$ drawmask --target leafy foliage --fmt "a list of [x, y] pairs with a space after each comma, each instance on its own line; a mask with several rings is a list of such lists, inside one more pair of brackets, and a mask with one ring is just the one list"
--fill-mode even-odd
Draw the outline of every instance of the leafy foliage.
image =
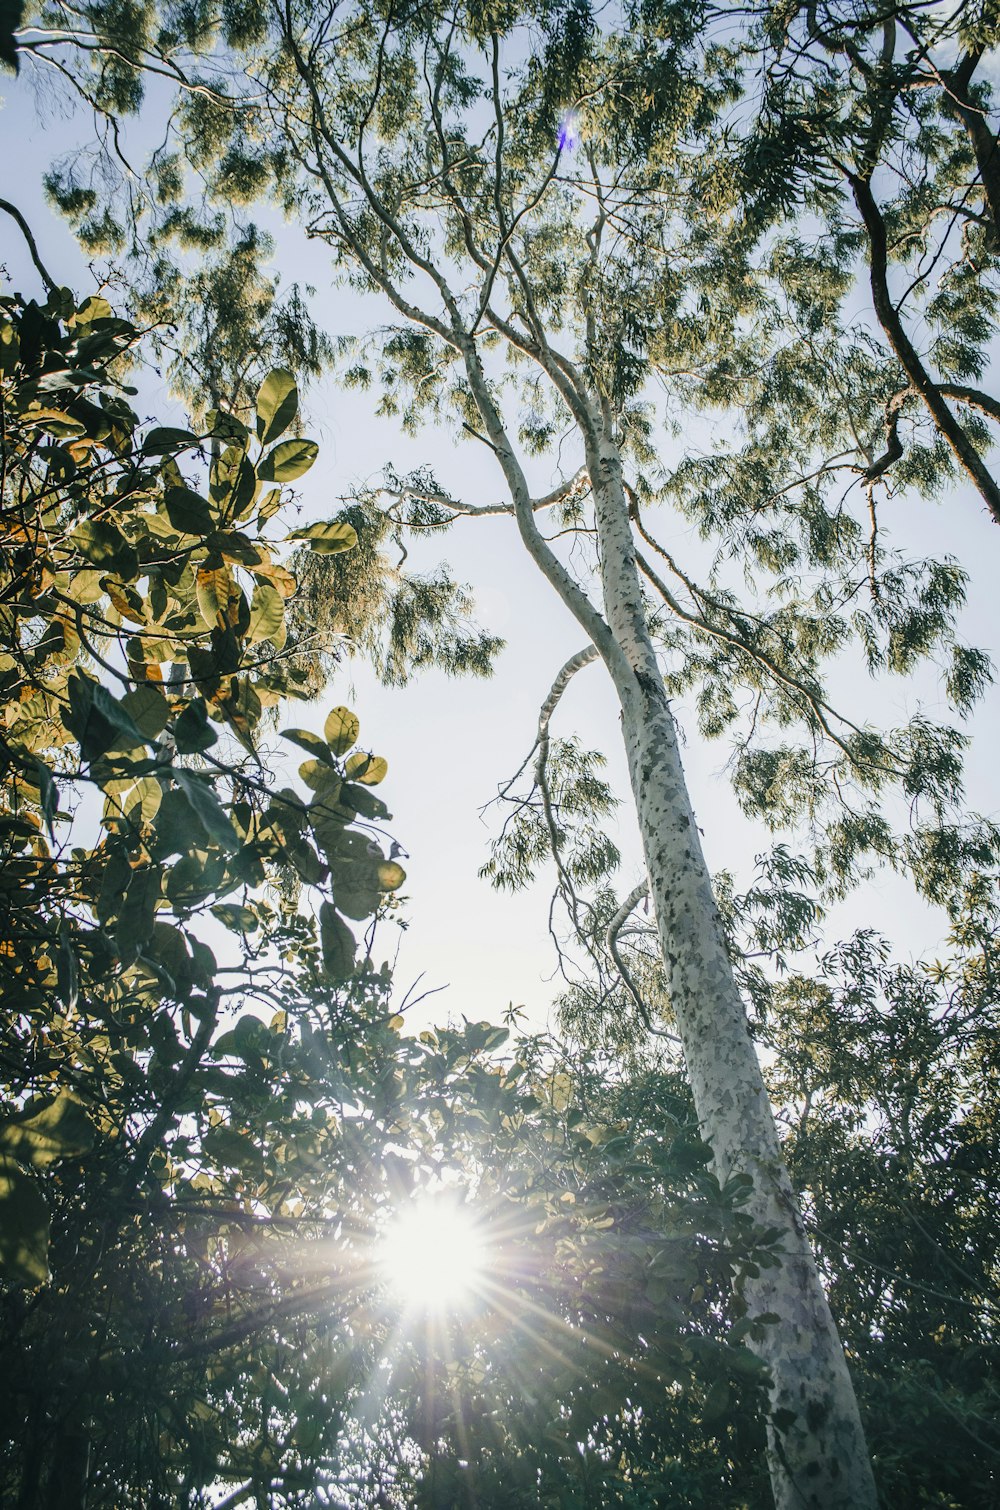
[[[176, 427], [142, 430], [116, 374], [137, 333], [98, 296], [78, 306], [60, 289], [43, 306], [7, 297], [2, 328], [4, 432], [0, 627], [3, 885], [0, 897], [0, 981], [7, 1018], [4, 1052], [12, 1118], [4, 1124], [5, 1201], [21, 1237], [6, 1272], [44, 1280], [44, 1240], [33, 1241], [26, 1213], [34, 1211], [41, 1233], [44, 1211], [23, 1168], [31, 1127], [52, 1123], [53, 1158], [82, 1152], [80, 1119], [120, 1127], [142, 1112], [168, 1126], [174, 1112], [165, 1088], [176, 1077], [179, 1101], [211, 1038], [226, 993], [201, 925], [209, 917], [234, 933], [246, 961], [265, 957], [292, 923], [262, 888], [284, 865], [307, 886], [325, 888], [339, 946], [328, 951], [328, 979], [350, 975], [356, 946], [341, 914], [363, 922], [404, 879], [400, 866], [386, 859], [369, 824], [389, 814], [369, 788], [386, 764], [360, 752], [344, 761], [317, 737], [318, 756], [303, 771], [310, 795], [273, 790], [257, 750], [263, 710], [307, 683], [293, 658], [283, 660], [286, 604], [296, 586], [265, 529], [281, 503], [278, 490], [264, 491], [259, 474], [289, 470], [279, 437], [296, 413], [295, 385], [287, 374], [274, 374], [262, 388], [260, 454], [236, 418], [216, 411], [206, 467], [202, 438]], [[201, 463], [206, 490], [196, 491], [180, 468]], [[336, 750], [346, 756], [359, 732], [357, 722]]]

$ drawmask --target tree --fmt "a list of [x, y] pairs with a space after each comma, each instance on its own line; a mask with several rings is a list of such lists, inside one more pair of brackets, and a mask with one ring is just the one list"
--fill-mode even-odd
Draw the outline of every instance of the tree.
[[[481, 1442], [466, 1477], [477, 1495], [505, 1469], [525, 1427], [512, 1386], [524, 1369], [546, 1384], [534, 1416], [558, 1429], [566, 1370], [576, 1379], [576, 1417], [632, 1443], [632, 1474], [650, 1478], [636, 1451], [634, 1315], [643, 1314], [643, 1365], [656, 1391], [680, 1385], [675, 1420], [661, 1425], [669, 1467], [699, 1410], [718, 1406], [732, 1382], [749, 1404], [742, 1430], [751, 1437], [765, 1375], [745, 1343], [758, 1330], [738, 1301], [744, 1276], [774, 1260], [771, 1240], [744, 1210], [745, 1185], [709, 1176], [681, 1088], [666, 1084], [655, 1120], [601, 1097], [596, 1080], [557, 1068], [548, 1046], [527, 1039], [500, 1063], [507, 1030], [477, 1023], [405, 1040], [389, 1004], [390, 974], [357, 949], [347, 919], [364, 924], [405, 877], [379, 847], [385, 760], [357, 747], [359, 719], [343, 706], [329, 712], [322, 735], [292, 728], [283, 735], [309, 757], [299, 769], [308, 796], [274, 786], [266, 761], [264, 709], [313, 684], [284, 633], [295, 582], [278, 557], [285, 481], [307, 469], [314, 443], [292, 436], [298, 397], [289, 373], [276, 369], [260, 386], [250, 428], [228, 410], [209, 411], [205, 434], [139, 423], [125, 381], [140, 335], [97, 294], [80, 303], [53, 284], [31, 243], [49, 294], [43, 305], [11, 295], [2, 300], [3, 573], [0, 981], [6, 1013], [0, 1117], [0, 1392], [10, 1429], [0, 1460], [2, 1496], [17, 1506], [196, 1505], [224, 1491], [230, 1503], [301, 1505], [344, 1492], [356, 1503], [440, 1503], [444, 1491], [439, 1433], [465, 1429], [465, 1417], [433, 1424], [414, 1381], [455, 1361], [409, 1337], [401, 1350], [377, 1257], [378, 1227], [401, 1194], [458, 1174], [492, 1216], [506, 1308], [543, 1307], [544, 1324], [506, 1350], [500, 1372], [477, 1384], [475, 1357], [501, 1358], [504, 1311], [487, 1310], [467, 1337], [466, 1406], [506, 1400], [501, 1437]], [[558, 1453], [519, 1470], [524, 1504], [539, 1481], [573, 1484], [577, 1457], [564, 1422]], [[319, 557], [355, 548], [351, 526], [337, 521], [291, 532]], [[685, 1474], [719, 1488], [734, 1472], [709, 1442]], [[389, 1363], [395, 1369], [380, 1418], [368, 1405]], [[598, 1119], [629, 1114], [627, 1135]], [[624, 1244], [631, 1263], [602, 1266]], [[561, 1376], [551, 1363], [572, 1335]], [[323, 899], [300, 907], [300, 887]]]
[[[217, 1029], [238, 1002], [278, 1005], [289, 959], [321, 990], [357, 978], [360, 1003], [372, 992], [345, 915], [363, 922], [404, 879], [403, 870], [378, 847], [375, 822], [388, 814], [370, 788], [385, 774], [385, 761], [355, 747], [359, 721], [344, 707], [329, 714], [324, 737], [287, 730], [313, 756], [303, 769], [310, 796], [272, 789], [259, 752], [263, 710], [310, 681], [294, 654], [283, 660], [286, 602], [296, 585], [266, 536], [286, 483], [306, 470], [317, 449], [308, 439], [280, 439], [297, 414], [292, 376], [276, 370], [258, 392], [255, 438], [236, 417], [216, 409], [205, 438], [174, 427], [141, 428], [121, 376], [139, 333], [98, 295], [79, 303], [48, 280], [45, 304], [6, 295], [2, 302], [2, 689], [4, 693], [0, 982], [5, 1006], [0, 1253], [8, 1346], [54, 1350], [11, 1413], [26, 1424], [16, 1481], [19, 1504], [78, 1502], [89, 1452], [113, 1444], [113, 1423], [99, 1445], [87, 1425], [87, 1389], [118, 1347], [156, 1321], [148, 1309], [151, 1285], [172, 1266], [190, 1284], [198, 1255], [174, 1236], [190, 1199], [224, 1211], [255, 1176], [257, 1196], [276, 1218], [309, 1154], [276, 1160], [248, 1135], [283, 1028], [246, 1014], [227, 1039]], [[314, 550], [350, 549], [354, 536], [346, 524], [302, 530]], [[297, 912], [291, 882], [328, 889], [316, 925]], [[217, 965], [204, 925], [230, 932], [238, 964]], [[50, 1277], [49, 1227], [54, 1215], [56, 1285], [30, 1295]], [[198, 464], [204, 493], [180, 470]], [[243, 1059], [236, 1075], [215, 1066]]]
[[[429, 8], [377, 16], [284, 9], [249, 18], [227, 10], [215, 88], [190, 74], [185, 58], [201, 37], [168, 28], [114, 55], [97, 34], [98, 90], [134, 87], [151, 55], [167, 61], [184, 103], [178, 120], [218, 196], [238, 180], [277, 197], [332, 246], [343, 275], [387, 298], [402, 322], [349, 376], [362, 382], [373, 368], [408, 422], [449, 412], [497, 458], [508, 496], [493, 509], [513, 516], [528, 552], [582, 628], [611, 676], [618, 694], [670, 1006], [678, 1024], [701, 1126], [722, 1175], [747, 1174], [755, 1219], [783, 1235], [785, 1262], [747, 1285], [752, 1317], [778, 1316], [758, 1343], [773, 1372], [769, 1453], [777, 1503], [865, 1504], [874, 1494], [848, 1377], [785, 1171], [686, 795], [668, 693], [700, 684], [703, 722], [716, 732], [741, 721], [731, 683], [750, 688], [755, 706], [741, 744], [736, 779], [745, 802], [781, 824], [805, 815], [824, 829], [819, 860], [830, 888], [849, 884], [867, 851], [901, 857], [931, 895], [945, 896], [964, 867], [992, 862], [995, 831], [946, 821], [960, 766], [958, 736], [919, 719], [889, 738], [841, 719], [823, 696], [822, 660], [860, 630], [870, 662], [906, 668], [936, 647], [950, 648], [963, 575], [951, 564], [893, 562], [831, 498], [826, 442], [853, 419], [817, 400], [821, 367], [791, 369], [763, 331], [774, 302], [754, 260], [763, 228], [732, 217], [729, 193], [692, 200], [704, 141], [717, 148], [719, 111], [740, 94], [739, 46], [701, 41], [708, 16], [686, 5], [637, 10], [629, 33], [600, 33], [584, 7], [484, 14]], [[720, 461], [691, 455], [658, 479], [643, 404], [645, 381], [658, 374], [701, 404], [720, 406], [743, 379], [767, 417], [800, 391], [781, 445], [765, 452], [759, 438]], [[740, 565], [771, 577], [779, 608], [745, 612], [724, 577], [702, 587], [648, 531], [643, 509], [668, 498], [690, 513], [730, 553], [750, 496], [754, 523], [740, 535]], [[388, 480], [385, 513], [396, 528], [443, 526], [478, 510], [423, 477]], [[827, 274], [802, 248], [783, 248], [788, 283], [805, 289], [792, 324], [842, 296], [850, 277], [844, 261]], [[581, 469], [543, 497], [531, 496], [524, 457], [568, 427]], [[896, 782], [928, 813], [900, 846], [872, 795]], [[574, 572], [537, 525], [545, 508], [596, 546], [588, 570]], [[952, 694], [968, 704], [988, 675], [983, 657], [955, 646]], [[760, 719], [804, 729], [803, 746], [760, 739]], [[869, 599], [852, 624], [843, 610], [862, 593]], [[60, 191], [69, 209], [78, 186], [69, 179]], [[50, 45], [71, 48], [79, 38], [65, 33]]]

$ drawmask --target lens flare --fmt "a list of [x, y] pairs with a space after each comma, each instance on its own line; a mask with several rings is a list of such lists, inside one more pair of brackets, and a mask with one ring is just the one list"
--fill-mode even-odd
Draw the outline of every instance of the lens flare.
[[561, 119], [557, 142], [559, 152], [572, 154], [579, 142], [579, 124], [577, 114], [572, 111], [567, 111]]
[[447, 1196], [418, 1196], [396, 1213], [385, 1230], [379, 1246], [379, 1265], [390, 1292], [408, 1309], [440, 1313], [469, 1307], [482, 1284], [488, 1265], [488, 1251], [483, 1228], [467, 1205]]

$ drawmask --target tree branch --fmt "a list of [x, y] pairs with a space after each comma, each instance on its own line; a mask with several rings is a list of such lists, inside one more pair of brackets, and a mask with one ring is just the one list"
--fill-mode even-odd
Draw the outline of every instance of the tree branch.
[[1000, 490], [969, 437], [948, 408], [940, 387], [929, 374], [911, 342], [889, 293], [888, 282], [888, 246], [885, 222], [873, 196], [869, 180], [852, 172], [841, 164], [868, 234], [870, 254], [870, 281], [875, 310], [890, 345], [915, 390], [923, 400], [942, 436], [947, 442], [956, 458], [975, 485], [995, 522], [1000, 524]]

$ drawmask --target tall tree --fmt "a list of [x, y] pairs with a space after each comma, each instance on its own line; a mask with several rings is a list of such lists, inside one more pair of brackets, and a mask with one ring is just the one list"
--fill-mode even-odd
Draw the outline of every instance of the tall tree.
[[[855, 417], [818, 400], [823, 366], [788, 363], [768, 332], [775, 301], [755, 259], [762, 227], [734, 214], [729, 182], [705, 180], [700, 153], [721, 173], [719, 113], [741, 93], [739, 38], [702, 41], [711, 12], [687, 5], [636, 7], [629, 31], [601, 33], [584, 6], [490, 10], [424, 6], [363, 13], [347, 5], [320, 17], [303, 6], [220, 16], [224, 43], [213, 82], [187, 67], [213, 18], [137, 16], [128, 46], [110, 47], [95, 9], [96, 90], [109, 110], [157, 58], [181, 87], [178, 127], [216, 197], [240, 183], [276, 197], [332, 247], [341, 275], [386, 298], [401, 322], [349, 376], [363, 382], [372, 368], [408, 422], [450, 414], [496, 458], [506, 496], [493, 506], [451, 497], [428, 476], [388, 480], [382, 507], [395, 529], [439, 527], [484, 510], [512, 516], [529, 555], [580, 625], [588, 645], [557, 680], [540, 728], [541, 776], [548, 753], [548, 721], [569, 676], [595, 657], [603, 662], [618, 696], [664, 976], [703, 1130], [723, 1179], [748, 1177], [755, 1219], [782, 1236], [784, 1261], [748, 1282], [751, 1316], [772, 1318], [758, 1345], [773, 1374], [768, 1453], [777, 1504], [872, 1505], [874, 1489], [849, 1378], [785, 1169], [687, 795], [668, 693], [700, 683], [703, 722], [715, 731], [740, 723], [733, 682], [753, 693], [751, 728], [742, 739], [736, 778], [745, 804], [780, 824], [805, 814], [825, 827], [820, 858], [830, 886], [848, 884], [866, 850], [901, 855], [931, 894], [945, 895], [963, 865], [991, 859], [996, 836], [987, 826], [963, 830], [943, 821], [959, 773], [959, 737], [919, 719], [889, 739], [840, 718], [823, 695], [820, 664], [859, 628], [871, 663], [906, 668], [935, 648], [950, 647], [963, 576], [952, 564], [894, 562], [830, 496], [828, 445]], [[643, 385], [656, 375], [701, 405], [724, 407], [733, 384], [753, 389], [767, 415], [785, 403], [793, 423], [720, 460], [692, 453], [658, 479]], [[679, 503], [741, 566], [770, 575], [779, 608], [744, 612], [725, 577], [701, 586], [649, 532], [643, 510], [663, 498]], [[784, 246], [786, 285], [805, 290], [791, 323], [819, 321], [851, 281], [846, 254], [827, 271], [801, 247]], [[529, 455], [566, 431], [580, 467], [551, 493], [532, 495]], [[871, 794], [898, 782], [929, 816], [899, 847]], [[594, 549], [582, 571], [546, 537], [538, 521], [546, 509]], [[952, 693], [968, 704], [987, 677], [985, 660], [956, 647]], [[759, 736], [766, 720], [805, 731], [800, 747]], [[38, 51], [74, 47], [78, 33], [26, 41]], [[82, 186], [69, 177], [59, 191], [69, 209]], [[869, 599], [852, 624], [845, 610], [862, 593]], [[541, 822], [555, 827], [543, 787]]]

